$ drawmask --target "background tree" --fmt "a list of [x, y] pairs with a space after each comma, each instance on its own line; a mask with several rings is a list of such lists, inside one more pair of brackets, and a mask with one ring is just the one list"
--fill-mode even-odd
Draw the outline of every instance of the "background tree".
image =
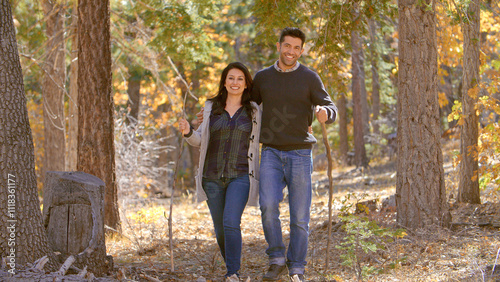
[[374, 134], [379, 134], [379, 121], [378, 121], [380, 114], [380, 84], [379, 77], [378, 56], [376, 48], [377, 44], [377, 23], [374, 19], [369, 19], [369, 35], [370, 41], [369, 47], [372, 78], [372, 91], [371, 95], [372, 105], [372, 125]]
[[43, 92], [44, 149], [45, 153], [42, 177], [44, 179], [44, 171], [65, 171], [65, 134], [66, 130], [64, 110], [64, 101], [66, 72], [64, 32], [64, 8], [56, 1], [43, 0], [42, 5], [45, 15], [47, 39], [44, 65]]
[[459, 187], [457, 200], [461, 202], [481, 204], [479, 187], [478, 166], [478, 138], [479, 132], [478, 128], [479, 120], [477, 113], [476, 105], [478, 100], [480, 76], [479, 77], [480, 55], [480, 6], [481, 4], [479, 0], [473, 0], [466, 6], [466, 12], [463, 16], [461, 25], [464, 38], [463, 44], [464, 54], [463, 66], [462, 101], [463, 116], [461, 121], [460, 148], [461, 157]]
[[[14, 241], [15, 245], [9, 244], [10, 233], [3, 230], [0, 234], [0, 257], [8, 257], [11, 249], [15, 250], [16, 263], [25, 265], [47, 255], [51, 258], [50, 267], [53, 268], [55, 264], [54, 256], [48, 245], [46, 234], [42, 222], [42, 216], [38, 197], [35, 170], [34, 149], [28, 115], [22, 74], [10, 3], [6, 0], [0, 0], [0, 37], [2, 42], [0, 56], [0, 150], [1, 154], [0, 169], [0, 179], [1, 183], [0, 204], [7, 212], [2, 212], [0, 226], [4, 228], [14, 225]], [[10, 206], [8, 200], [15, 201], [14, 209], [6, 209]]]
[[413, 0], [398, 0], [399, 18], [399, 93], [397, 106], [398, 110], [398, 152], [396, 189], [397, 221], [401, 226], [413, 229], [429, 226], [433, 224], [448, 225], [451, 219], [447, 202], [444, 179], [443, 162], [440, 140], [441, 136], [439, 118], [439, 109], [436, 80], [437, 74], [437, 52], [434, 1], [426, 0], [421, 3]]
[[360, 52], [362, 52], [361, 40], [358, 33], [354, 31], [351, 35], [352, 57], [352, 89], [353, 111], [353, 117], [354, 123], [353, 127], [354, 133], [355, 165], [358, 167], [368, 167], [368, 159], [366, 153], [364, 136], [365, 138], [365, 123], [366, 121], [364, 111], [366, 108], [364, 98], [367, 98], [363, 94], [363, 85], [362, 80], [364, 80], [364, 75], [360, 65], [363, 63]]
[[71, 38], [70, 71], [70, 80], [69, 89], [68, 110], [68, 133], [67, 142], [66, 165], [66, 171], [76, 171], [77, 166], [78, 131], [78, 82], [78, 18], [78, 1], [73, 0], [72, 5], [70, 30]]
[[116, 229], [120, 229], [120, 222], [117, 201], [117, 188], [115, 178], [114, 120], [113, 118], [114, 110], [113, 97], [111, 93], [112, 78], [111, 67], [109, 1], [101, 1], [81, 0], [78, 6], [78, 41], [79, 45], [78, 56], [78, 104], [79, 108], [78, 127], [78, 156], [77, 169], [98, 177], [106, 183], [105, 194], [105, 224]]
[[[367, 108], [366, 103], [366, 95], [362, 94], [367, 92], [364, 88], [364, 71], [361, 67], [364, 61], [362, 58], [362, 46], [361, 39], [357, 31], [353, 31], [351, 34], [352, 57], [352, 89], [353, 111], [353, 117], [354, 123], [353, 127], [354, 133], [355, 165], [358, 167], [368, 167], [368, 159], [366, 153], [365, 145], [366, 125], [367, 122], [366, 113]], [[359, 18], [358, 14], [357, 7], [353, 7], [353, 18]]]
[[348, 144], [348, 133], [347, 124], [348, 120], [347, 107], [346, 95], [344, 93], [340, 93], [336, 102], [336, 105], [338, 109], [338, 115], [337, 120], [339, 124], [339, 153], [340, 159], [342, 164], [347, 165], [348, 159], [348, 153], [349, 149]]

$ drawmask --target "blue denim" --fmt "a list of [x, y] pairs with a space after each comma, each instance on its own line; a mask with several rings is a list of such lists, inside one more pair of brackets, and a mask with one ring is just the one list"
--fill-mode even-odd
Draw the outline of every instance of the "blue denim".
[[234, 178], [209, 179], [205, 178], [202, 179], [202, 186], [208, 198], [207, 202], [212, 218], [216, 235], [217, 242], [219, 246], [222, 255], [226, 264], [227, 272], [226, 277], [237, 274], [240, 268], [241, 261], [242, 239], [240, 226], [242, 214], [248, 200], [250, 183], [248, 174], [240, 177]]
[[[262, 223], [268, 247], [266, 251], [269, 257], [269, 264], [287, 264], [290, 275], [299, 274], [304, 274], [308, 243], [310, 212], [312, 193], [311, 179], [312, 167], [312, 156], [311, 149], [304, 149], [284, 151], [265, 146], [261, 153], [259, 201], [262, 214]], [[285, 261], [285, 247], [282, 238], [279, 204], [283, 199], [283, 189], [288, 186], [290, 218], [290, 240]]]

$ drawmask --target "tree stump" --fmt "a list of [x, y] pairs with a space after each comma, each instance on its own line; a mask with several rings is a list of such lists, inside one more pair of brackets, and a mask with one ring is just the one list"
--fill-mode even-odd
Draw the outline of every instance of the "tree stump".
[[111, 256], [106, 256], [106, 251], [104, 231], [104, 197], [105, 183], [100, 179], [92, 175], [82, 172], [61, 172], [54, 171], [46, 173], [46, 181], [44, 186], [43, 219], [49, 242], [53, 250], [62, 253], [58, 256], [62, 263], [69, 255], [74, 255], [76, 259], [74, 266], [81, 268], [87, 266], [88, 271], [98, 276], [102, 276], [113, 268], [113, 261]]

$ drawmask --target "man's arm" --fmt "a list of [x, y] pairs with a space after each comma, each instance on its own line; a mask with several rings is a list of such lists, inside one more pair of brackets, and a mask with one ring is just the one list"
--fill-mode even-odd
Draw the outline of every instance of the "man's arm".
[[[315, 75], [312, 82], [312, 101], [313, 105], [317, 106], [315, 112], [317, 119], [321, 122], [325, 122], [328, 124], [334, 122], [337, 116], [338, 111], [336, 105], [333, 103], [320, 78], [315, 72]], [[324, 119], [326, 114], [326, 120]]]

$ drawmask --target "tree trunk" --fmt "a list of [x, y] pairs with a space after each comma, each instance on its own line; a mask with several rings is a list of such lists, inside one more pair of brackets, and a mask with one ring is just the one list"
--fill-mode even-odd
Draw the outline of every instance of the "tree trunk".
[[46, 33], [48, 39], [46, 53], [47, 54], [44, 65], [45, 71], [43, 81], [43, 107], [44, 129], [44, 160], [42, 172], [42, 179], [44, 179], [46, 171], [61, 171], [65, 169], [65, 129], [64, 106], [64, 83], [66, 78], [65, 65], [64, 23], [63, 11], [61, 6], [55, 2], [44, 0], [42, 4], [46, 20]]
[[140, 104], [140, 83], [141, 85], [140, 77], [134, 77], [130, 76], [128, 80], [128, 84], [127, 93], [129, 98], [127, 102], [127, 107], [129, 108], [129, 112], [127, 118], [127, 123], [131, 125], [136, 125], [138, 121], [139, 112]]
[[106, 256], [106, 251], [104, 225], [104, 197], [105, 185], [102, 180], [94, 176], [81, 172], [57, 172], [53, 171], [47, 173], [44, 188], [44, 198], [43, 221], [53, 250], [60, 253], [59, 257], [62, 263], [72, 254], [76, 259], [74, 265], [81, 269], [88, 267], [88, 271], [100, 277], [113, 269], [113, 261], [111, 256]]
[[378, 119], [380, 115], [380, 84], [379, 79], [377, 59], [378, 55], [375, 47], [377, 43], [376, 37], [376, 33], [377, 25], [376, 21], [372, 19], [369, 20], [370, 38], [371, 65], [372, 79], [372, 96], [371, 94], [372, 102], [372, 109], [373, 115], [372, 117], [373, 131], [375, 134], [379, 134], [379, 126]]
[[77, 167], [78, 129], [78, 56], [78, 1], [75, 1], [72, 13], [71, 31], [72, 33], [70, 75], [70, 83], [68, 107], [68, 147], [66, 157], [67, 157], [66, 166], [66, 171], [76, 171]]
[[478, 99], [479, 91], [478, 85], [479, 79], [480, 51], [480, 0], [474, 0], [468, 4], [466, 22], [462, 23], [462, 29], [464, 37], [464, 59], [463, 70], [464, 68], [462, 95], [463, 123], [461, 126], [461, 144], [460, 148], [462, 159], [460, 163], [460, 175], [458, 195], [457, 201], [462, 202], [480, 204], [480, 195], [478, 179], [478, 118], [475, 107]]
[[120, 229], [120, 223], [117, 202], [117, 189], [115, 172], [114, 143], [114, 123], [113, 119], [114, 107], [111, 89], [112, 78], [111, 70], [110, 33], [109, 0], [102, 1], [80, 0], [78, 7], [79, 18], [78, 31], [79, 50], [78, 55], [78, 87], [79, 91], [78, 100], [79, 109], [78, 140], [78, 158], [77, 169], [97, 177], [104, 181], [106, 185], [105, 194], [105, 224], [116, 229]]
[[[440, 141], [439, 106], [437, 92], [437, 58], [436, 21], [433, 1], [425, 0], [423, 5], [418, 5], [410, 0], [399, 0], [399, 74], [398, 121], [397, 145], [398, 151], [396, 195], [398, 225], [413, 229], [429, 226], [433, 224], [448, 225], [451, 218], [446, 197], [443, 166], [443, 159]], [[425, 4], [432, 5], [430, 11]]]
[[0, 257], [6, 257], [9, 272], [16, 273], [15, 264], [27, 265], [46, 255], [50, 258], [50, 268], [54, 270], [55, 262], [53, 253], [49, 247], [47, 237], [42, 224], [42, 219], [36, 181], [34, 148], [27, 110], [25, 93], [18, 49], [12, 17], [11, 4], [6, 0], [0, 0], [0, 36], [1, 40], [0, 65], [0, 170], [0, 205], [4, 210], [0, 216], [0, 226], [4, 229], [0, 233]]
[[[189, 187], [194, 187], [195, 183], [194, 181], [199, 162], [200, 151], [198, 148], [191, 146], [186, 146], [186, 148], [189, 152], [190, 158], [191, 161], [189, 165], [191, 172], [190, 178], [184, 177], [184, 184]], [[199, 67], [192, 71], [191, 82], [190, 80], [192, 92], [195, 93], [199, 92], [201, 85], [200, 81], [203, 76], [203, 68]], [[186, 113], [190, 113], [192, 117], [199, 111], [197, 107], [199, 104], [199, 102], [193, 99], [188, 99], [185, 106], [186, 108]], [[196, 130], [199, 126], [198, 119], [191, 119], [191, 123]]]
[[348, 146], [348, 133], [347, 126], [348, 122], [347, 107], [347, 103], [345, 93], [340, 93], [339, 97], [337, 101], [338, 110], [339, 132], [339, 149], [340, 159], [343, 164], [347, 165], [349, 147]]
[[364, 138], [364, 131], [362, 87], [361, 79], [362, 80], [360, 50], [361, 49], [360, 38], [357, 32], [351, 32], [352, 56], [352, 88], [353, 110], [354, 134], [355, 156], [355, 165], [358, 167], [368, 167], [368, 162], [366, 154]]
[[141, 84], [141, 71], [135, 69], [131, 64], [129, 67], [129, 76], [127, 82], [127, 92], [128, 96], [127, 107], [129, 111], [128, 115], [126, 120], [127, 124], [135, 126], [138, 121], [139, 112], [141, 100], [140, 94]]
[[[362, 39], [357, 33], [359, 46], [358, 52], [359, 58], [359, 81], [361, 92], [361, 105], [362, 113], [363, 131], [363, 135], [366, 136], [370, 133], [369, 119], [370, 113], [369, 115], [368, 98], [365, 80], [366, 80], [364, 62], [365, 60], [363, 48]], [[367, 162], [368, 164], [368, 159]]]

